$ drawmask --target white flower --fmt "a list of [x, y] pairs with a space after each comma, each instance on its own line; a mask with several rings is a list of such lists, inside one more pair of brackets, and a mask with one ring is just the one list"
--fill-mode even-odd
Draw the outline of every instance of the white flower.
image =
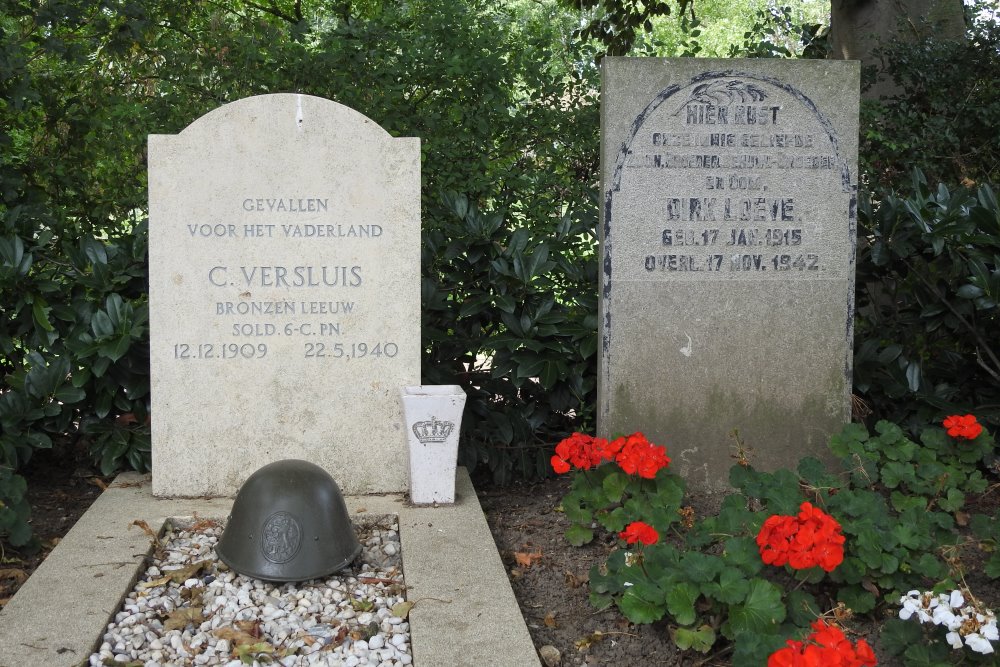
[[980, 631], [984, 638], [994, 641], [1000, 640], [1000, 631], [999, 633], [995, 618], [989, 623], [981, 626]]
[[972, 650], [982, 654], [989, 654], [995, 652], [991, 644], [988, 640], [977, 633], [971, 633], [965, 636], [966, 645]]
[[942, 605], [934, 608], [932, 620], [936, 625], [944, 625], [951, 630], [956, 630], [961, 626], [962, 622], [961, 617], [955, 615], [950, 607]]
[[961, 649], [963, 644], [961, 636], [956, 632], [949, 632], [945, 637], [949, 644], [955, 649]]
[[625, 581], [627, 582], [623, 582], [623, 587], [631, 587], [635, 585], [631, 582]]
[[955, 589], [950, 596], [950, 606], [957, 609], [965, 604], [965, 600], [960, 590]]

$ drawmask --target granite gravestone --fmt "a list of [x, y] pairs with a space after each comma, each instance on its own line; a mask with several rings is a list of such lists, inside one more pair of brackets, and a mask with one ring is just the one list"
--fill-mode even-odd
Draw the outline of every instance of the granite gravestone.
[[272, 461], [293, 457], [314, 462], [331, 473], [345, 493], [396, 492], [406, 489], [406, 461], [398, 388], [419, 383], [420, 333], [420, 139], [394, 138], [366, 116], [334, 102], [306, 95], [280, 94], [242, 99], [208, 113], [177, 134], [149, 136], [150, 283], [153, 491], [158, 496], [234, 495], [251, 472]]
[[603, 62], [602, 107], [601, 346], [598, 388], [598, 430], [605, 435], [642, 430], [655, 443], [667, 445], [674, 467], [692, 483], [724, 488], [736, 451], [736, 429], [755, 466], [766, 469], [794, 465], [803, 454], [824, 454], [826, 439], [850, 417], [856, 211], [859, 68], [856, 62], [806, 61], [606, 58]]

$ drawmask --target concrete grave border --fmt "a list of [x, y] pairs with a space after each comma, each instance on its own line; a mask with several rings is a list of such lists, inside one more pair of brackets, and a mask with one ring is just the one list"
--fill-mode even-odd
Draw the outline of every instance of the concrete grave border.
[[[131, 522], [141, 519], [157, 532], [170, 517], [226, 518], [233, 499], [153, 498], [149, 475], [124, 473], [101, 495], [0, 613], [0, 667], [35, 665], [70, 667], [84, 663], [99, 643], [109, 621], [144, 568], [143, 561], [153, 548], [147, 535]], [[532, 667], [540, 664], [467, 471], [459, 468], [455, 504], [441, 507], [411, 506], [401, 494], [346, 497], [350, 514], [397, 514], [408, 600], [416, 602], [409, 615], [412, 651], [415, 667], [479, 665]]]

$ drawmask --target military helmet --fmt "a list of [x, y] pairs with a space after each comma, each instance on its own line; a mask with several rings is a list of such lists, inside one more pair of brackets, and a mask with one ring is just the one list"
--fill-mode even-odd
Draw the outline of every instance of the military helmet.
[[320, 467], [307, 461], [288, 459], [266, 465], [252, 474], [239, 490], [222, 536], [216, 548], [216, 553], [223, 562], [236, 572], [267, 581], [302, 581], [327, 576], [345, 567], [358, 556], [361, 547], [351, 523], [342, 493], [331, 475]]

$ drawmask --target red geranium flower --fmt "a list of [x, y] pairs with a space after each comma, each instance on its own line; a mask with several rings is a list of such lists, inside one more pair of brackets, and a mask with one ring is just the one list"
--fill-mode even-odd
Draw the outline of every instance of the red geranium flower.
[[646, 479], [653, 479], [660, 469], [667, 467], [670, 461], [665, 452], [665, 447], [654, 445], [639, 431], [624, 439], [616, 456], [615, 460], [626, 474], [635, 474]]
[[814, 630], [805, 641], [788, 640], [785, 647], [771, 654], [767, 662], [768, 667], [874, 667], [878, 662], [870, 646], [862, 639], [855, 645], [848, 640], [840, 628], [828, 624], [820, 618], [812, 626]]
[[619, 537], [624, 540], [629, 544], [633, 544], [639, 542], [647, 546], [655, 543], [659, 540], [659, 533], [651, 526], [641, 521], [636, 521], [629, 524], [624, 531], [619, 533]]
[[957, 415], [949, 416], [943, 420], [943, 426], [947, 431], [948, 435], [954, 438], [972, 440], [978, 437], [982, 431], [982, 427], [977, 421], [976, 417], [972, 414], [968, 414], [963, 416]]
[[817, 566], [828, 572], [836, 568], [844, 559], [843, 546], [845, 540], [838, 522], [820, 509], [804, 501], [797, 516], [774, 515], [765, 520], [756, 538], [762, 560], [766, 564], [781, 566], [787, 564], [794, 569], [806, 569]]

